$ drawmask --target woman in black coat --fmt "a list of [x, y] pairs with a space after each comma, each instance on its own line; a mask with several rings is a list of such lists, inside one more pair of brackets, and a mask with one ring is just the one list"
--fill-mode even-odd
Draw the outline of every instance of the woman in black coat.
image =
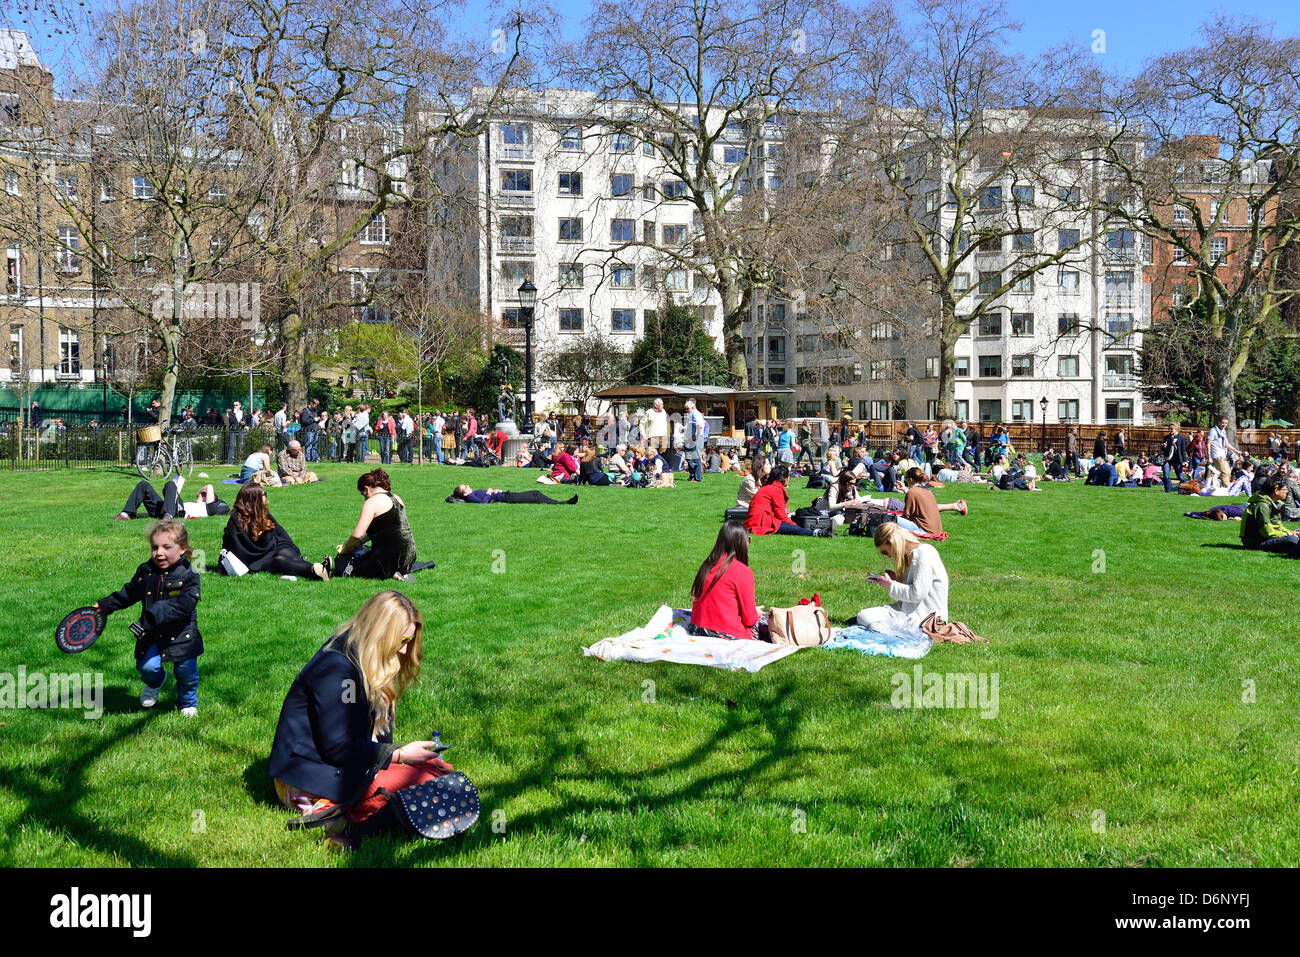
[[264, 490], [260, 486], [245, 485], [237, 495], [223, 535], [222, 547], [245, 564], [250, 572], [268, 572], [329, 581], [329, 572], [323, 564], [307, 562], [287, 532], [270, 515]]
[[1094, 447], [1093, 454], [1095, 459], [1105, 459], [1107, 453], [1106, 448], [1106, 439], [1104, 431], [1098, 433], [1098, 435], [1094, 443]]

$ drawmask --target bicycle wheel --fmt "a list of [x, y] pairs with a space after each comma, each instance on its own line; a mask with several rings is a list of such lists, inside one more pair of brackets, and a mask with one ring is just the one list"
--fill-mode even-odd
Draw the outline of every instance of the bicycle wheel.
[[173, 468], [173, 462], [170, 452], [165, 445], [159, 443], [155, 445], [142, 445], [137, 447], [135, 463], [138, 473], [144, 478], [150, 481], [164, 481], [171, 475]]
[[178, 475], [188, 478], [194, 473], [194, 463], [191, 440], [184, 439], [177, 442], [176, 449], [175, 466]]

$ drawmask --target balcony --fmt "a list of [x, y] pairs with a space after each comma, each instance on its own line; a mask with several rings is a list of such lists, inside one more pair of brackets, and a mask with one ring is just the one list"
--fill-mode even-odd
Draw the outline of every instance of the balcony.
[[520, 191], [504, 190], [497, 193], [497, 206], [515, 208], [531, 208], [535, 206], [535, 193], [531, 191], [526, 192]]
[[1109, 390], [1135, 390], [1140, 388], [1140, 376], [1133, 374], [1124, 374], [1106, 373], [1103, 379], [1103, 388]]
[[534, 147], [530, 144], [521, 145], [517, 144], [502, 144], [500, 148], [499, 160], [506, 162], [532, 162], [534, 158]]
[[498, 241], [499, 249], [502, 254], [535, 254], [535, 240], [531, 237], [500, 237]]

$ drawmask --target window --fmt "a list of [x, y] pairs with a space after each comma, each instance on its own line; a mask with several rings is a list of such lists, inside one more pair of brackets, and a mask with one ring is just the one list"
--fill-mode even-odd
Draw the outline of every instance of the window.
[[727, 164], [735, 164], [742, 163], [745, 158], [745, 147], [723, 147], [723, 162]]
[[1002, 209], [1002, 190], [1000, 186], [993, 186], [980, 189], [978, 206], [981, 211], [996, 211]]
[[500, 220], [500, 230], [501, 246], [504, 251], [523, 252], [531, 252], [533, 248], [533, 218], [529, 216], [503, 216]]
[[925, 362], [925, 378], [929, 379], [938, 378], [940, 369], [940, 357], [935, 356], [933, 357], [926, 357]]
[[1077, 334], [1080, 330], [1080, 322], [1077, 314], [1060, 314], [1058, 317], [1058, 333], [1064, 335]]
[[1173, 208], [1173, 223], [1181, 225], [1187, 225], [1191, 223], [1191, 217], [1189, 209], [1184, 206], [1178, 205]]
[[531, 193], [533, 189], [532, 170], [508, 170], [501, 170], [501, 192], [514, 192]]
[[1073, 422], [1077, 422], [1079, 418], [1079, 400], [1069, 399], [1071, 400], [1058, 400], [1058, 409], [1057, 416], [1059, 421], [1064, 423]]
[[655, 154], [655, 148], [654, 143], [650, 140], [645, 140], [642, 145], [642, 152], [644, 156], [653, 157]]
[[954, 377], [968, 378], [970, 375], [970, 358], [965, 356], [954, 357]]
[[156, 195], [156, 190], [146, 177], [140, 176], [133, 177], [133, 197], [136, 199], [153, 199]]
[[980, 242], [976, 250], [982, 254], [996, 254], [1002, 252], [1002, 237], [996, 234], [987, 237]]
[[681, 268], [668, 270], [665, 276], [665, 288], [672, 291], [681, 291], [683, 292], [688, 290], [688, 275], [687, 270]]
[[558, 191], [560, 196], [567, 196], [580, 197], [583, 191], [582, 184], [582, 173], [578, 172], [560, 172], [558, 179]]
[[709, 279], [703, 271], [697, 270], [693, 274], [693, 288], [698, 291], [709, 289], [710, 286]]
[[1106, 355], [1105, 360], [1105, 370], [1107, 375], [1126, 376], [1134, 375], [1134, 357], [1130, 355]]
[[76, 201], [78, 197], [78, 177], [75, 175], [62, 175], [57, 177], [56, 182], [56, 189], [57, 193], [61, 198], [72, 201]]
[[1064, 251], [1079, 245], [1080, 241], [1080, 231], [1077, 229], [1062, 229], [1058, 231], [1058, 250]]
[[1108, 271], [1105, 275], [1105, 290], [1108, 296], [1132, 295], [1134, 281], [1134, 273], [1130, 271]]
[[217, 259], [228, 244], [228, 238], [223, 234], [214, 232], [210, 234], [209, 241], [209, 258]]
[[878, 322], [871, 325], [870, 330], [870, 338], [873, 340], [887, 340], [896, 338], [895, 328], [892, 323], [886, 322]]
[[611, 313], [611, 327], [613, 332], [635, 332], [635, 310], [631, 309], [614, 309]]
[[1032, 421], [1034, 416], [1034, 404], [1033, 400], [1012, 400], [1012, 422], [1019, 422]]
[[10, 364], [13, 369], [21, 369], [24, 357], [23, 325], [13, 324], [10, 328]]
[[1186, 252], [1182, 247], [1176, 245], [1171, 247], [1171, 262], [1176, 265], [1184, 265], [1188, 263]]
[[1065, 293], [1077, 293], [1079, 290], [1079, 272], [1076, 270], [1061, 269], [1058, 274], [1058, 287], [1060, 292]]
[[[619, 153], [632, 151], [633, 147], [633, 139], [631, 134], [626, 132], [616, 132], [612, 138], [611, 148], [613, 152]], [[652, 147], [647, 142], [646, 146], [652, 150]]]
[[584, 284], [583, 263], [560, 263], [559, 268], [559, 288], [582, 288]]
[[877, 420], [889, 420], [893, 411], [893, 404], [889, 401], [876, 400], [870, 403], [870, 419]]
[[665, 199], [672, 200], [683, 199], [686, 195], [686, 185], [684, 181], [678, 180], [664, 180], [661, 185], [663, 195]]
[[385, 213], [379, 213], [372, 219], [362, 231], [360, 240], [361, 244], [387, 244], [390, 238], [388, 221]]
[[[965, 421], [969, 420], [969, 400], [955, 400], [954, 404], [957, 421]], [[935, 404], [934, 414], [930, 415], [929, 418], [933, 419], [937, 418], [937, 400]]]
[[1127, 335], [1133, 331], [1133, 319], [1132, 314], [1124, 313], [1118, 314], [1110, 314], [1106, 316], [1106, 328], [1109, 335], [1116, 336]]
[[1032, 336], [1034, 333], [1034, 315], [1031, 313], [1012, 313], [1011, 320], [1011, 332], [1012, 336]]
[[60, 272], [66, 272], [73, 273], [80, 272], [81, 266], [77, 253], [79, 249], [79, 235], [75, 227], [64, 226], [58, 228], [59, 247], [56, 254], [57, 268]]
[[613, 263], [610, 267], [611, 287], [617, 289], [629, 289], [634, 288], [635, 280], [635, 274], [633, 266], [622, 263]]
[[1013, 186], [1013, 198], [1017, 206], [1024, 207], [1032, 207], [1035, 205], [1034, 194], [1034, 187], [1030, 186]]
[[1001, 400], [979, 400], [978, 406], [979, 412], [979, 418], [981, 422], [1002, 422]]
[[663, 228], [663, 243], [667, 246], [677, 246], [684, 245], [687, 240], [687, 225], [665, 225]]
[[1114, 423], [1126, 424], [1131, 423], [1133, 414], [1133, 405], [1132, 400], [1107, 400], [1105, 404], [1105, 411], [1107, 424]]
[[11, 243], [7, 248], [5, 266], [5, 285], [4, 290], [6, 295], [18, 295], [21, 291], [21, 261], [20, 246]]
[[81, 371], [80, 346], [79, 333], [66, 327], [60, 327], [59, 334], [59, 367], [58, 371], [60, 375], [79, 375]]
[[767, 342], [768, 344], [767, 355], [768, 362], [786, 362], [786, 338], [783, 336], [769, 336]]
[[564, 150], [582, 150], [582, 132], [581, 128], [575, 127], [564, 131], [561, 136], [559, 145], [559, 149]]
[[612, 243], [629, 243], [635, 241], [635, 221], [631, 219], [612, 219], [610, 225], [610, 238]]
[[1034, 374], [1034, 359], [1032, 355], [1021, 355], [1012, 357], [1011, 366], [1011, 375], [1014, 377], [1032, 377]]
[[652, 265], [641, 265], [641, 284], [643, 289], [654, 289], [656, 284], [656, 268]]
[[1078, 356], [1060, 356], [1058, 359], [1058, 375], [1064, 377], [1074, 377], [1079, 375], [1079, 360]]
[[970, 273], [960, 272], [953, 275], [952, 288], [954, 292], [963, 292], [969, 289], [970, 285]]
[[1227, 250], [1227, 240], [1223, 237], [1213, 237], [1210, 242], [1210, 255], [1215, 261], [1220, 260], [1226, 256]]
[[983, 355], [979, 357], [979, 376], [982, 378], [1000, 378], [1002, 374], [1002, 357], [999, 355]]
[[1080, 187], [1074, 186], [1065, 186], [1059, 188], [1059, 197], [1062, 202], [1068, 205], [1075, 205], [1079, 204], [1081, 197]]
[[522, 310], [518, 308], [504, 308], [501, 313], [502, 325], [506, 328], [524, 328], [523, 321], [521, 316]]
[[634, 175], [624, 173], [622, 174], [612, 174], [610, 180], [610, 193], [612, 197], [628, 197], [634, 192]]
[[1178, 284], [1173, 287], [1171, 294], [1171, 306], [1178, 307], [1183, 305], [1188, 301], [1189, 295], [1188, 286], [1185, 284]]
[[991, 313], [993, 314], [980, 315], [978, 323], [978, 336], [983, 337], [996, 337], [1002, 335], [1002, 318], [1000, 313]]
[[925, 195], [925, 210], [928, 212], [934, 212], [938, 209], [940, 192], [937, 190], [930, 190]]
[[12, 170], [7, 170], [4, 175], [4, 187], [7, 194], [15, 196], [20, 195], [19, 186], [19, 176], [17, 172]]
[[1133, 256], [1135, 247], [1133, 230], [1114, 230], [1106, 234], [1107, 249], [1112, 255], [1121, 256]]
[[564, 331], [581, 332], [583, 328], [583, 316], [584, 312], [582, 308], [561, 308], [559, 311], [559, 327], [560, 331]]
[[218, 203], [225, 202], [228, 197], [227, 189], [223, 183], [215, 183], [208, 188], [207, 193], [207, 198], [209, 202]]
[[1031, 274], [1022, 277], [1014, 281], [1010, 291], [1014, 294], [1032, 294], [1034, 290], [1034, 276]]
[[522, 123], [514, 124], [501, 124], [501, 142], [506, 145], [513, 146], [531, 146], [531, 125]]
[[990, 272], [980, 271], [979, 293], [982, 295], [990, 295], [996, 292], [1002, 286], [1002, 274], [999, 272]]
[[642, 222], [642, 241], [646, 244], [651, 245], [655, 243], [656, 235], [656, 227], [653, 221], [646, 220]]
[[767, 374], [768, 384], [773, 385], [784, 385], [786, 382], [786, 370], [782, 367], [773, 367], [767, 369]]
[[517, 298], [518, 294], [517, 290], [525, 280], [531, 280], [533, 269], [532, 262], [501, 262], [500, 269], [500, 281], [503, 298]]
[[1209, 204], [1210, 216], [1211, 221], [1218, 216], [1221, 206], [1221, 202], [1219, 200], [1211, 199]]
[[558, 228], [558, 241], [563, 242], [583, 242], [583, 225], [581, 216], [575, 218], [560, 218]]

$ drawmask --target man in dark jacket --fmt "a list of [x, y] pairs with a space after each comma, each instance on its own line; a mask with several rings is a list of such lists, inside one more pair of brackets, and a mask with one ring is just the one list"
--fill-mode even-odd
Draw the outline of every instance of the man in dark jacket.
[[239, 460], [238, 455], [243, 431], [245, 427], [245, 419], [240, 400], [236, 400], [231, 409], [226, 412], [226, 425], [228, 432], [228, 441], [227, 462], [236, 464]]
[[1180, 432], [1180, 426], [1176, 423], [1172, 423], [1169, 432], [1163, 440], [1161, 453], [1165, 460], [1162, 471], [1165, 493], [1176, 491], [1178, 484], [1182, 482], [1182, 471], [1187, 461], [1188, 451], [1185, 437]]
[[306, 462], [320, 462], [318, 448], [320, 429], [318, 409], [319, 405], [319, 399], [313, 397], [305, 408], [300, 411], [299, 418], [303, 433], [303, 449]]

